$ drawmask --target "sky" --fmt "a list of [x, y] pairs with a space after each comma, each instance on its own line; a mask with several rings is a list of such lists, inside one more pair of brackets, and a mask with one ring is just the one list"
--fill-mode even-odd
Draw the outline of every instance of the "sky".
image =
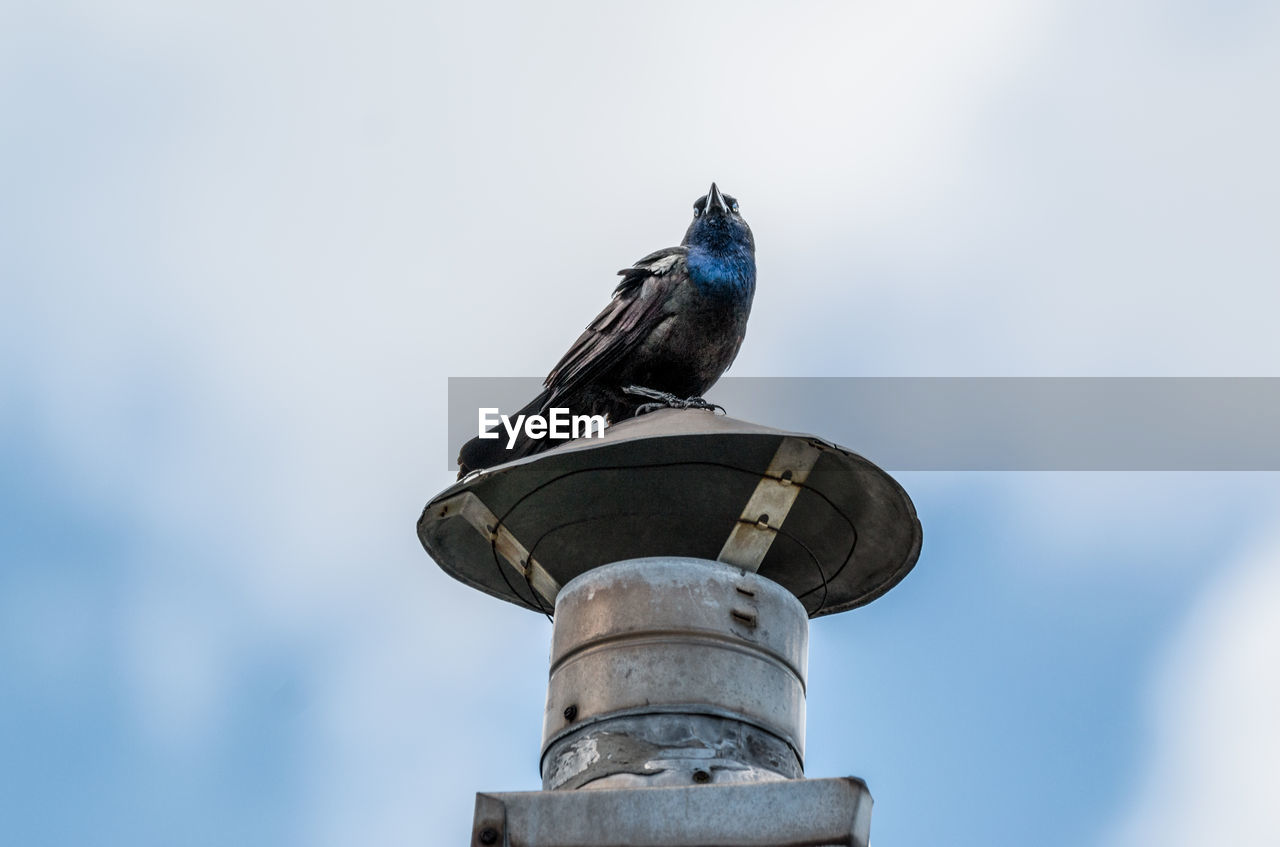
[[[682, 3], [437, 4], [10, 0], [0, 14], [0, 838], [19, 845], [411, 845], [465, 843], [475, 791], [534, 790], [550, 628], [546, 620], [454, 583], [421, 550], [412, 527], [424, 503], [445, 486], [447, 378], [542, 375], [606, 301], [617, 269], [681, 238], [694, 201], [713, 179], [739, 199], [758, 243], [759, 290], [735, 376], [1279, 376], [1280, 232], [1280, 11], [1266, 2]], [[873, 605], [812, 623], [806, 774], [868, 779], [875, 845], [1267, 845], [1280, 829], [1280, 614], [1280, 481], [1274, 473], [898, 472], [918, 508], [926, 541], [916, 570]]]

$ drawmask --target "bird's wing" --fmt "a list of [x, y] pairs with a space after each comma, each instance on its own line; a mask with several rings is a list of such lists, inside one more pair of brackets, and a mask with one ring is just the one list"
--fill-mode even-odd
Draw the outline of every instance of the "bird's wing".
[[686, 247], [672, 247], [652, 253], [638, 261], [633, 267], [618, 272], [623, 278], [615, 290], [612, 300], [588, 327], [551, 371], [545, 382], [554, 397], [569, 395], [596, 380], [635, 349], [663, 320], [674, 288], [687, 282]]

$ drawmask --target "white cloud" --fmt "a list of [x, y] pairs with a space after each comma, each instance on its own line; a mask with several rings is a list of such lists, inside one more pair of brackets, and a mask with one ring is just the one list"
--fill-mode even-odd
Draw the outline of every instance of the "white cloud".
[[1280, 807], [1274, 796], [1280, 781], [1280, 587], [1280, 536], [1273, 536], [1219, 576], [1217, 584], [1200, 598], [1175, 641], [1151, 690], [1149, 708], [1155, 727], [1154, 745], [1146, 761], [1138, 788], [1105, 842], [1114, 847], [1134, 847], [1220, 844], [1235, 847], [1269, 847], [1280, 832]]
[[[975, 163], [975, 146], [1010, 136], [1036, 151], [1074, 144], [1072, 126], [1118, 89], [1127, 103], [1157, 89], [1146, 125], [1095, 137], [1063, 181], [1052, 161], [1017, 162], [1052, 187], [1082, 181], [1132, 218], [1146, 197], [1108, 189], [1181, 114], [1186, 88], [1218, 125], [1248, 118], [1257, 129], [1228, 169], [1243, 201], [1253, 185], [1237, 173], [1262, 160], [1275, 123], [1194, 84], [1199, 69], [1165, 80], [1160, 62], [1114, 87], [1106, 72], [1119, 54], [1145, 49], [1126, 35], [1102, 54], [1054, 64], [1043, 74], [1082, 99], [1041, 136], [1014, 136], [1044, 77], [1017, 98], [1001, 100], [1049, 41], [1069, 54], [1081, 33], [1050, 31], [1053, 4], [690, 4], [565, 7], [369, 4], [348, 12], [283, 3], [183, 7], [144, 1], [80, 5], [61, 21], [32, 12], [32, 30], [0, 32], [5, 70], [32, 62], [2, 101], [20, 156], [0, 207], [23, 278], [0, 317], [0, 343], [29, 363], [33, 411], [78, 483], [138, 520], [141, 535], [168, 541], [140, 551], [122, 601], [124, 664], [143, 724], [182, 750], [218, 735], [226, 701], [258, 649], [304, 655], [305, 729], [310, 843], [354, 843], [378, 824], [389, 831], [369, 843], [426, 843], [443, 825], [464, 833], [472, 791], [529, 787], [535, 775], [546, 625], [449, 583], [416, 547], [411, 526], [420, 503], [449, 480], [438, 472], [446, 375], [543, 372], [607, 297], [614, 269], [679, 238], [691, 200], [714, 177], [740, 196], [760, 238], [763, 281], [739, 373], [893, 371], [904, 354], [925, 368], [979, 369], [995, 361], [1072, 372], [1084, 346], [1113, 366], [1117, 349], [1080, 330], [1106, 325], [1120, 338], [1186, 365], [1192, 345], [1175, 321], [1160, 332], [1135, 322], [1149, 309], [1127, 272], [1089, 274], [1111, 243], [1096, 228], [1073, 262], [1075, 291], [1022, 278], [963, 280], [975, 253], [1000, 253], [1020, 235], [997, 227], [1047, 208], [1000, 148]], [[853, 252], [905, 269], [898, 303], [861, 299], [853, 327], [839, 291], [897, 281], [842, 278]], [[1184, 163], [1192, 174], [1224, 155], [1209, 135], [1182, 139], [1141, 171], [1147, 188]], [[1072, 216], [1043, 215], [1028, 252], [1048, 264], [1067, 253]], [[1232, 347], [1273, 353], [1271, 336], [1207, 326], [1194, 355]], [[1139, 257], [1168, 240], [1195, 251], [1184, 217], [1125, 254]], [[1100, 510], [1083, 487], [1046, 495], [1042, 510]], [[1232, 216], [1225, 217], [1200, 265], [1231, 248]], [[869, 354], [853, 364], [837, 348], [857, 336]], [[218, 554], [184, 560], [177, 540]], [[1128, 302], [1099, 311], [1109, 291]], [[1096, 68], [1077, 90], [1080, 66]], [[816, 348], [787, 359], [808, 338]]]

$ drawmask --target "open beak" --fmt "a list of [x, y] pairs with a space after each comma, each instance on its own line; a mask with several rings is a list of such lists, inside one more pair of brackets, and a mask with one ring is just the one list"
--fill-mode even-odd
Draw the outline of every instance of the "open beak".
[[724, 200], [715, 183], [713, 182], [708, 193], [705, 214], [710, 215], [716, 214], [721, 215], [729, 215], [729, 210]]

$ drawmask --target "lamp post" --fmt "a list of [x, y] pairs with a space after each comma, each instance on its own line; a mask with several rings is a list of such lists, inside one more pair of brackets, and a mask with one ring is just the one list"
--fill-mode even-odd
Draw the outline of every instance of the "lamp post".
[[911, 500], [891, 476], [858, 455], [811, 436], [784, 432], [700, 411], [663, 410], [617, 424], [600, 439], [581, 439], [550, 451], [471, 475], [428, 502], [417, 527], [422, 544], [447, 574], [500, 599], [555, 616], [541, 756], [542, 792], [478, 793], [471, 843], [517, 847], [866, 845], [872, 800], [860, 778], [804, 779], [808, 619], [864, 605], [893, 587], [915, 565], [922, 535]]

